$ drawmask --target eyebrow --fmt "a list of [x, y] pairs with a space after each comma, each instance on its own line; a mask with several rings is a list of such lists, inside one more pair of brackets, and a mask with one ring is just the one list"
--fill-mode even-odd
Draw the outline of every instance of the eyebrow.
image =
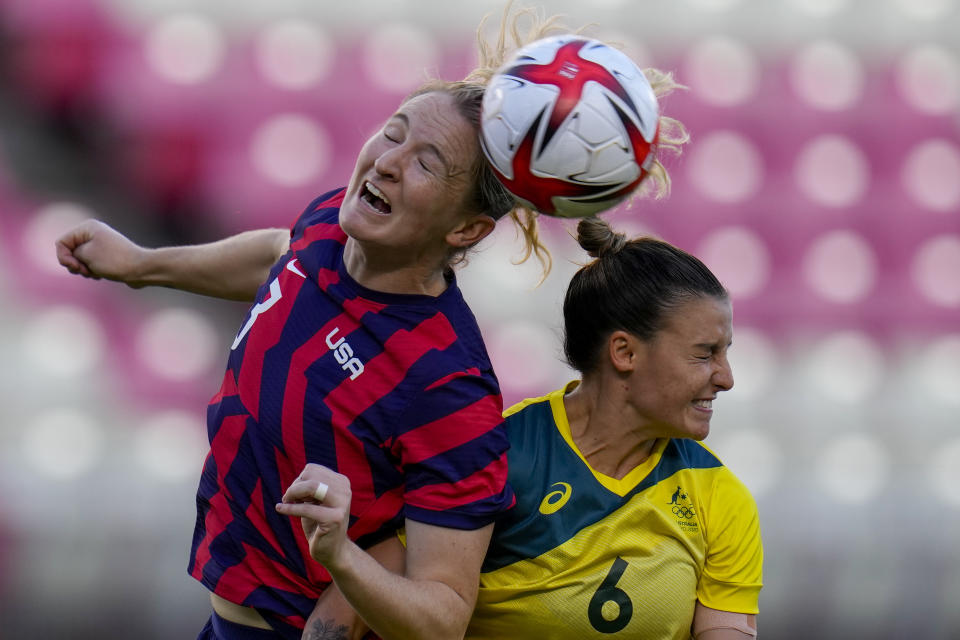
[[[438, 160], [442, 163], [447, 174], [451, 176], [454, 175], [453, 168], [450, 163], [437, 145], [431, 142], [423, 143], [427, 150], [437, 156]], [[410, 121], [408, 116], [402, 112], [396, 112], [391, 119], [400, 119], [409, 130]]]
[[698, 343], [694, 345], [694, 348], [700, 348], [712, 351], [720, 347], [725, 346], [728, 348], [732, 346], [733, 342], [732, 339], [724, 345], [722, 340], [714, 343]]

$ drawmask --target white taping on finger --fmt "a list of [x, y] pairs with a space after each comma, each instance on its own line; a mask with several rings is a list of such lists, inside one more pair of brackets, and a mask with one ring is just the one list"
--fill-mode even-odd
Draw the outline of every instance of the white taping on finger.
[[317, 487], [314, 492], [314, 498], [319, 502], [323, 502], [327, 494], [329, 488], [328, 485], [322, 482], [319, 482]]

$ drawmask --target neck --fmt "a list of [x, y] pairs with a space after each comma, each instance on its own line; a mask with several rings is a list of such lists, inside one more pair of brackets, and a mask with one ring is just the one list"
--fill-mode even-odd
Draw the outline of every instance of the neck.
[[348, 237], [344, 250], [344, 262], [346, 270], [357, 283], [369, 289], [386, 293], [439, 296], [448, 287], [444, 272], [447, 262], [427, 259], [423, 255], [414, 260], [397, 258], [381, 248], [366, 247], [352, 237]]
[[619, 480], [645, 461], [651, 454], [657, 440], [655, 435], [646, 431], [638, 418], [623, 398], [623, 388], [614, 381], [607, 381], [585, 378], [575, 390], [563, 398], [573, 441], [593, 469], [605, 475]]

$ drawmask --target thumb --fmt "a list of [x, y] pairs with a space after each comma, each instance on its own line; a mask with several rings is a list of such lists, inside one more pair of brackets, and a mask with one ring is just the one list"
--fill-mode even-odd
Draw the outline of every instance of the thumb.
[[80, 253], [84, 245], [83, 243], [77, 244], [71, 243], [62, 239], [57, 241], [56, 246], [56, 255], [59, 263], [73, 273], [78, 273], [85, 276], [91, 276], [92, 274], [85, 261]]

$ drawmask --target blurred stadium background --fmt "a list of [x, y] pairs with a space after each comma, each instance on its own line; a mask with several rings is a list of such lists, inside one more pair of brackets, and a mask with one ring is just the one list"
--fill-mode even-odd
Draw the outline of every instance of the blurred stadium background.
[[[208, 241], [250, 227], [288, 225], [315, 193], [345, 183], [361, 142], [428, 70], [447, 78], [461, 77], [473, 64], [473, 31], [483, 14], [503, 7], [489, 0], [308, 2], [304, 0], [1, 0], [0, 5], [0, 589], [0, 638], [194, 638], [208, 613], [204, 592], [185, 572], [196, 481], [205, 450], [204, 405], [218, 386], [226, 353], [245, 307], [162, 290], [141, 291], [67, 276], [56, 264], [52, 243], [59, 233], [85, 217], [100, 217], [145, 245]], [[721, 396], [709, 441], [759, 500], [766, 552], [761, 630], [765, 638], [960, 638], [960, 3], [956, 0], [592, 0], [542, 0], [548, 13], [566, 13], [571, 24], [598, 23], [593, 35], [620, 42], [639, 63], [672, 70], [691, 89], [666, 100], [665, 112], [686, 122], [694, 138], [684, 156], [666, 159], [675, 183], [669, 200], [634, 204], [610, 214], [625, 229], [654, 233], [700, 255], [723, 279], [735, 299], [734, 392]], [[562, 223], [547, 220], [544, 230], [555, 257], [554, 273], [539, 289], [535, 265], [512, 266], [520, 248], [506, 224], [459, 277], [483, 327], [508, 403], [553, 389], [572, 375], [560, 362], [560, 303], [564, 286], [582, 256]]]

